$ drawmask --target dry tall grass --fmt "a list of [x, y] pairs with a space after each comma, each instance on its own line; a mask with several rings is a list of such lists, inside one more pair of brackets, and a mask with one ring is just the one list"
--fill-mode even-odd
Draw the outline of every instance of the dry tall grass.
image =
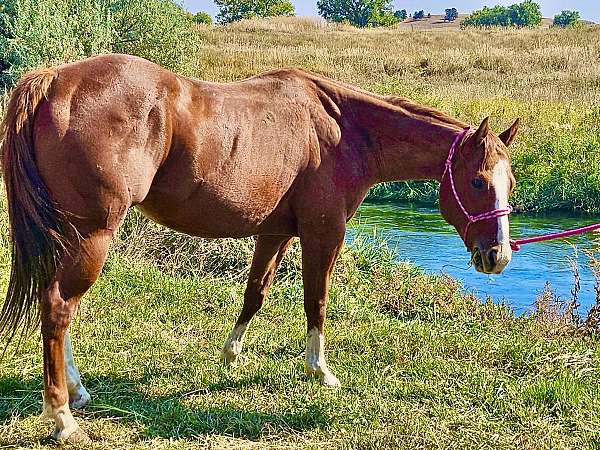
[[573, 103], [600, 102], [600, 26], [574, 29], [446, 30], [417, 31], [380, 28], [358, 30], [350, 26], [326, 24], [317, 20], [286, 18], [275, 20], [249, 20], [222, 27], [206, 27], [199, 30], [203, 41], [199, 65], [199, 74], [202, 78], [218, 81], [232, 81], [282, 66], [299, 66], [340, 80], [376, 90], [392, 84], [405, 93], [420, 92], [439, 98], [450, 96], [462, 99], [507, 97], [516, 100], [533, 101], [546, 100]]

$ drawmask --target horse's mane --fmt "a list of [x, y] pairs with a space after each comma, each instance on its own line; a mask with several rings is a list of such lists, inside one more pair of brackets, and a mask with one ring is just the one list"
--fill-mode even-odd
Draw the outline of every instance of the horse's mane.
[[463, 129], [468, 127], [469, 125], [443, 112], [428, 106], [419, 104], [407, 98], [399, 96], [383, 96], [382, 99], [391, 104], [402, 108], [413, 114], [423, 116], [428, 116], [436, 120], [453, 125]]
[[[327, 96], [331, 99], [330, 93], [334, 91], [340, 93], [351, 94], [361, 97], [365, 97], [377, 101], [382, 101], [395, 107], [402, 109], [405, 113], [409, 115], [432, 119], [438, 122], [462, 129], [468, 128], [470, 125], [439, 110], [428, 106], [417, 103], [405, 97], [390, 95], [385, 96], [373, 93], [354, 85], [322, 76], [300, 68], [290, 68], [284, 69], [274, 70], [258, 76], [279, 75], [283, 73], [292, 73], [303, 78], [308, 79], [314, 83], [322, 90], [327, 91]], [[497, 152], [490, 151], [491, 146], [486, 145], [484, 149], [485, 153], [482, 162], [482, 170], [492, 167], [500, 156], [510, 159], [508, 153], [500, 146], [493, 146]]]

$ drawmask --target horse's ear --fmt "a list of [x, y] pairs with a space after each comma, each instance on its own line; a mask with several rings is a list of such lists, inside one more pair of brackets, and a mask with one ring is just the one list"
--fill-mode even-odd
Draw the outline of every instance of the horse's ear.
[[483, 141], [488, 134], [489, 132], [489, 117], [486, 117], [481, 123], [474, 135], [474, 139], [475, 141], [478, 145], [483, 143]]
[[513, 124], [506, 130], [499, 135], [500, 140], [508, 147], [514, 140], [520, 126], [520, 120], [518, 117]]

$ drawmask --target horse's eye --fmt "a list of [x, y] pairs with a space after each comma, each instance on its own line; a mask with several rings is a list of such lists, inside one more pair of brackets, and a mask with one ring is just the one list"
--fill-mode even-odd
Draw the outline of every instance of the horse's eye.
[[476, 189], [481, 190], [484, 186], [484, 181], [480, 178], [476, 178], [471, 181], [472, 186]]

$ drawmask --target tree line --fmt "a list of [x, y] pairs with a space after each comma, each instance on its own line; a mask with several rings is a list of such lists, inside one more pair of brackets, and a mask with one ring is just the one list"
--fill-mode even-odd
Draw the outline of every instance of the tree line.
[[[409, 14], [406, 9], [394, 10], [393, 0], [317, 0], [316, 4], [319, 14], [325, 19], [332, 22], [346, 23], [359, 27], [391, 26], [407, 19], [420, 20], [431, 16], [422, 10]], [[539, 4], [532, 0], [525, 0], [507, 7], [498, 5], [474, 11], [462, 21], [461, 26], [466, 27], [473, 26], [477, 27], [496, 26], [535, 27], [541, 24], [542, 16]], [[296, 14], [291, 0], [213, 0], [219, 9], [217, 21], [222, 24], [255, 17], [292, 16]], [[565, 27], [574, 26], [580, 23], [580, 14], [576, 11], [565, 10], [555, 16], [553, 22], [555, 26]], [[445, 9], [444, 21], [451, 22], [458, 19], [458, 12], [455, 7]], [[212, 23], [211, 17], [206, 13], [199, 13], [194, 16], [194, 20], [198, 23], [208, 24]]]

